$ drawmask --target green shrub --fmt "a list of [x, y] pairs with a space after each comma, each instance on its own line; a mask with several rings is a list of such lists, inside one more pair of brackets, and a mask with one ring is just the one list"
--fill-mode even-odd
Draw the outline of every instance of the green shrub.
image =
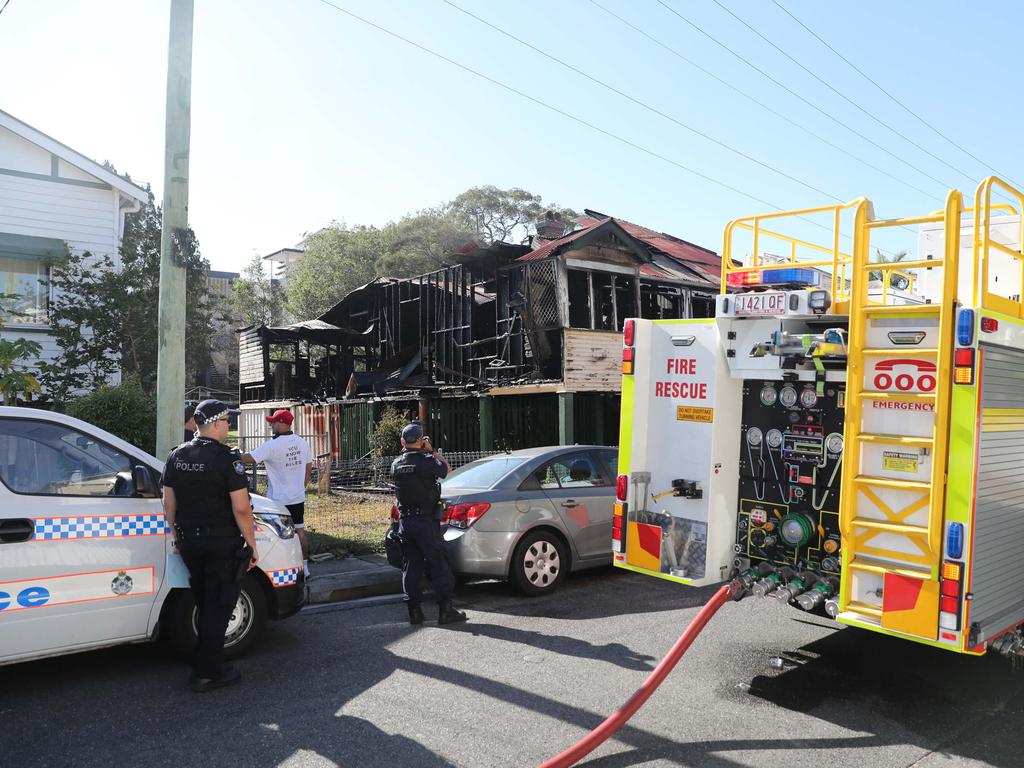
[[408, 422], [401, 412], [392, 406], [387, 406], [384, 410], [379, 421], [370, 437], [370, 441], [376, 456], [380, 457], [395, 456], [401, 452], [401, 432]]
[[75, 399], [67, 406], [67, 414], [92, 424], [111, 433], [151, 454], [155, 452], [156, 434], [156, 403], [154, 398], [147, 394], [136, 380], [127, 380], [116, 386], [102, 387], [93, 392]]

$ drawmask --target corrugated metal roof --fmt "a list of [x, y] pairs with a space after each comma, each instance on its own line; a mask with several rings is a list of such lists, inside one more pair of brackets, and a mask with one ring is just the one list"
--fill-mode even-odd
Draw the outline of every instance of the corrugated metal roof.
[[554, 240], [548, 241], [534, 250], [516, 259], [518, 261], [528, 261], [542, 259], [552, 255], [566, 245], [586, 234], [604, 222], [598, 222], [585, 228], [577, 230], [561, 238]]
[[717, 286], [720, 279], [721, 259], [715, 252], [664, 233], [659, 233], [636, 224], [587, 210], [577, 221], [581, 228], [559, 239], [544, 242], [532, 251], [518, 258], [517, 261], [529, 261], [547, 258], [563, 250], [574, 241], [611, 220], [630, 236], [641, 242], [654, 257], [661, 256], [672, 261], [640, 266], [640, 272], [649, 276], [668, 278]]

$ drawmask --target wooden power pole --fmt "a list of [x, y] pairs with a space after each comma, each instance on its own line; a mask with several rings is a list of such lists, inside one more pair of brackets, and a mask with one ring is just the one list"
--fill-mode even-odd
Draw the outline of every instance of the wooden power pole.
[[157, 395], [157, 456], [163, 460], [182, 439], [185, 380], [185, 321], [186, 307], [185, 270], [182, 253], [187, 226], [193, 14], [193, 0], [171, 0], [165, 129], [165, 161], [159, 295]]

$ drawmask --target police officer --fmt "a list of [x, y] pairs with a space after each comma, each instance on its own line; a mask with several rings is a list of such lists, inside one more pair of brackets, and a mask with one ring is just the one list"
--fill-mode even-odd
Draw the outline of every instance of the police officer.
[[403, 585], [410, 623], [414, 625], [422, 624], [424, 616], [421, 606], [423, 570], [426, 564], [439, 607], [438, 624], [445, 624], [466, 621], [467, 615], [452, 606], [455, 582], [449, 565], [439, 524], [440, 516], [440, 479], [445, 478], [451, 466], [435, 450], [419, 424], [414, 422], [404, 428], [401, 437], [403, 452], [391, 465], [391, 475], [396, 487], [397, 504], [400, 513], [399, 532], [403, 548]]
[[165, 514], [176, 535], [176, 544], [189, 571], [191, 588], [198, 611], [198, 635], [189, 683], [193, 691], [203, 692], [238, 682], [240, 673], [223, 662], [225, 632], [238, 598], [241, 568], [253, 568], [257, 562], [252, 511], [244, 467], [237, 452], [223, 444], [228, 435], [230, 415], [240, 413], [215, 400], [205, 400], [196, 407], [194, 416], [198, 430], [194, 439], [175, 448], [168, 457], [162, 479]]

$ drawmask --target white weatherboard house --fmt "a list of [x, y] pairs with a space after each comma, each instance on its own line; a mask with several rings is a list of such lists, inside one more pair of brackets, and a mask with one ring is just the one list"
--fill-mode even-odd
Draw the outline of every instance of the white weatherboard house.
[[116, 265], [120, 264], [119, 251], [126, 213], [138, 211], [147, 198], [147, 192], [52, 138], [0, 110], [0, 294], [17, 294], [18, 299], [4, 302], [19, 313], [4, 317], [3, 338], [30, 338], [42, 345], [44, 359], [51, 360], [57, 351], [48, 323], [49, 291], [45, 261], [48, 255], [60, 256], [65, 250], [110, 256]]

